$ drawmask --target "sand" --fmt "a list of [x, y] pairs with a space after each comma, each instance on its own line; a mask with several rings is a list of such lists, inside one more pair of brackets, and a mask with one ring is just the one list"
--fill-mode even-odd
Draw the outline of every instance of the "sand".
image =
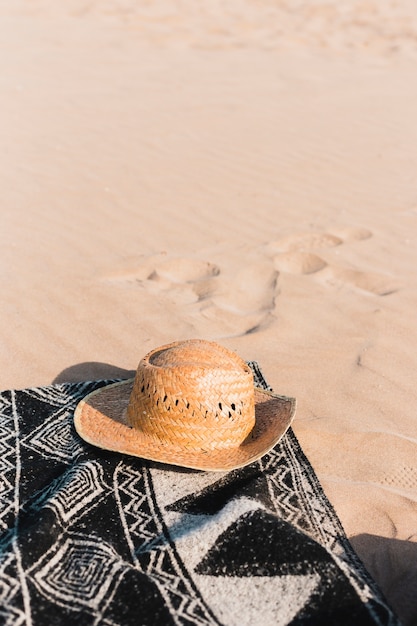
[[406, 625], [417, 621], [417, 425], [416, 412], [417, 320], [417, 123], [417, 9], [414, 2], [233, 0], [229, 2], [99, 0], [17, 0], [0, 2], [1, 176], [0, 282], [1, 300], [0, 388], [8, 389], [131, 374], [146, 351], [168, 342], [193, 336], [216, 340], [248, 359], [256, 359], [274, 390], [298, 399], [294, 430], [358, 553]]

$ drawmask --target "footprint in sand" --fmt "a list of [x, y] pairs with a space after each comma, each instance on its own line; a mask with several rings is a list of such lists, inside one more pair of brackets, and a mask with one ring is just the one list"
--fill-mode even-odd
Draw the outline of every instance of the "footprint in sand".
[[199, 308], [206, 328], [217, 328], [221, 330], [222, 336], [238, 336], [258, 331], [267, 326], [272, 321], [276, 295], [278, 277], [279, 273], [269, 259], [261, 259], [250, 264], [231, 276], [225, 277], [218, 281], [216, 292]]
[[151, 291], [165, 291], [167, 296], [173, 301], [179, 304], [183, 304], [197, 302], [206, 298], [214, 291], [215, 287], [213, 280], [220, 273], [220, 269], [215, 265], [211, 263], [194, 259], [186, 258], [172, 258], [158, 264], [149, 276], [145, 286]]
[[310, 274], [315, 273], [323, 269], [327, 264], [323, 259], [313, 253], [301, 252], [291, 252], [279, 254], [273, 257], [274, 266], [278, 271], [294, 274]]
[[328, 233], [312, 233], [308, 232], [287, 236], [268, 243], [265, 247], [266, 253], [272, 257], [275, 268], [279, 271], [292, 274], [314, 274], [327, 266], [327, 262], [311, 250], [331, 248], [342, 244], [342, 238]]
[[154, 280], [162, 279], [174, 283], [194, 283], [217, 275], [221, 272], [216, 265], [205, 261], [187, 258], [172, 258], [157, 264], [154, 271], [148, 278]]
[[336, 236], [341, 239], [343, 243], [358, 241], [362, 241], [368, 239], [372, 237], [372, 232], [365, 228], [356, 228], [352, 227], [350, 228], [336, 229], [332, 234]]
[[105, 277], [109, 280], [124, 282], [129, 282], [151, 280], [158, 280], [176, 283], [193, 283], [217, 275], [220, 271], [218, 267], [208, 262], [189, 258], [168, 258], [165, 252], [159, 254], [140, 257], [131, 262], [121, 270], [113, 272]]
[[396, 292], [399, 288], [395, 281], [386, 276], [371, 272], [363, 272], [353, 269], [349, 269], [337, 267], [327, 267], [325, 271], [321, 274], [321, 279], [327, 284], [333, 287], [340, 287], [346, 285], [352, 286], [366, 292], [380, 296], [385, 296]]
[[311, 232], [299, 233], [283, 237], [268, 243], [266, 249], [268, 254], [295, 252], [308, 252], [312, 250], [333, 248], [348, 242], [361, 241], [372, 237], [372, 233], [368, 229], [362, 228], [343, 228], [330, 233], [323, 233]]
[[209, 296], [214, 289], [213, 280], [220, 272], [219, 268], [214, 264], [196, 259], [176, 257], [169, 259], [165, 253], [154, 255], [146, 257], [142, 257], [120, 271], [107, 275], [106, 279], [114, 282], [125, 283], [138, 283], [149, 292], [155, 294], [162, 294], [175, 304], [187, 304], [196, 302]]
[[230, 272], [223, 275], [217, 265], [196, 259], [186, 258], [169, 258], [165, 253], [142, 258], [124, 269], [106, 276], [106, 280], [118, 283], [135, 283], [168, 304], [174, 305], [174, 310], [168, 306], [167, 311], [181, 316], [199, 334], [216, 338], [238, 336], [263, 328], [270, 320], [274, 307], [278, 273], [271, 260], [263, 258], [250, 263], [235, 273]]
[[335, 235], [327, 233], [313, 233], [307, 232], [283, 237], [268, 243], [266, 247], [267, 253], [272, 254], [276, 253], [303, 252], [315, 249], [330, 248], [341, 245], [343, 241], [341, 238]]
[[366, 292], [381, 296], [392, 294], [398, 290], [398, 285], [387, 276], [371, 272], [363, 272], [353, 268], [335, 267], [312, 251], [321, 249], [323, 254], [327, 248], [327, 256], [331, 256], [331, 248], [353, 242], [365, 241], [373, 236], [370, 230], [363, 228], [345, 228], [337, 230], [332, 233], [304, 233], [287, 236], [268, 243], [265, 247], [265, 252], [272, 257], [275, 268], [281, 272], [292, 274], [317, 274], [317, 279], [332, 287], [340, 287], [345, 285], [352, 286]]

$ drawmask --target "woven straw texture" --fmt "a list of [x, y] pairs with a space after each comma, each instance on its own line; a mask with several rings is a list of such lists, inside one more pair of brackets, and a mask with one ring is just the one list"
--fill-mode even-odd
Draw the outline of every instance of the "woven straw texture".
[[195, 340], [172, 344], [162, 349], [157, 349], [145, 357], [139, 364], [128, 408], [128, 420], [130, 425], [171, 445], [178, 445], [198, 451], [235, 447], [241, 444], [251, 432], [255, 424], [254, 391], [253, 374], [244, 361], [234, 353], [212, 342]]
[[289, 427], [295, 412], [295, 400], [255, 388], [251, 369], [237, 355], [210, 342], [194, 341], [182, 345], [177, 343], [151, 352], [139, 364], [135, 379], [108, 386], [87, 396], [76, 408], [75, 425], [80, 436], [88, 442], [101, 448], [165, 463], [197, 469], [221, 471], [241, 467], [261, 457], [276, 444]]

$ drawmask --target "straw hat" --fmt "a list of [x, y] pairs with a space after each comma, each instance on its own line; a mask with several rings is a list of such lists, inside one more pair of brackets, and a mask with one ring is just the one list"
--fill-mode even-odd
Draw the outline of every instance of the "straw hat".
[[255, 388], [251, 369], [237, 354], [213, 342], [202, 340], [189, 340], [173, 343], [153, 350], [140, 361], [135, 378], [106, 386], [89, 394], [78, 405], [75, 412], [75, 428], [83, 439], [100, 448], [178, 466], [203, 470], [223, 471], [241, 467], [255, 461], [272, 449], [289, 427], [295, 413], [295, 400]]

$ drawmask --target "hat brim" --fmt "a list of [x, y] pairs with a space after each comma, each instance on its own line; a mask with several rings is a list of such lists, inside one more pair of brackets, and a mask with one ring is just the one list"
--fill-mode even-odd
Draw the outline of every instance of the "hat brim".
[[255, 387], [255, 426], [248, 438], [238, 447], [207, 451], [197, 451], [165, 443], [129, 426], [126, 419], [126, 412], [133, 386], [134, 378], [103, 387], [87, 395], [76, 407], [74, 419], [75, 428], [83, 440], [99, 448], [176, 466], [207, 471], [225, 471], [242, 467], [259, 459], [274, 447], [286, 432], [294, 418], [296, 403], [295, 399], [279, 395]]

